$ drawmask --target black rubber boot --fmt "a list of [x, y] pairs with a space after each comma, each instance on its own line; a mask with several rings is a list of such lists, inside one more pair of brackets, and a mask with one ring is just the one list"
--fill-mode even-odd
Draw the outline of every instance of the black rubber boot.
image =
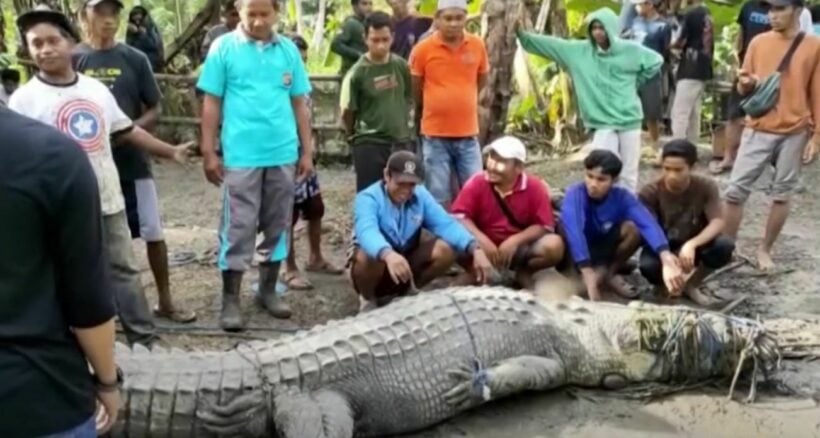
[[244, 329], [244, 324], [242, 320], [240, 304], [240, 294], [242, 277], [243, 273], [238, 271], [222, 271], [223, 286], [222, 301], [222, 307], [220, 315], [220, 325], [223, 330], [230, 332], [240, 331]]
[[281, 262], [274, 263], [259, 263], [259, 290], [256, 296], [257, 302], [260, 306], [266, 309], [274, 318], [283, 319], [287, 319], [291, 317], [292, 313], [291, 308], [283, 298], [278, 296], [276, 292], [276, 286]]

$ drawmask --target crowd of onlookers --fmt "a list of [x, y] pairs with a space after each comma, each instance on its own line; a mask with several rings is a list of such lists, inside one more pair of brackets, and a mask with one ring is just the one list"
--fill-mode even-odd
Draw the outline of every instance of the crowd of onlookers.
[[[592, 131], [592, 150], [584, 160], [582, 181], [568, 187], [562, 201], [553, 200], [548, 183], [526, 170], [528, 150], [520, 140], [508, 135], [479, 146], [478, 98], [490, 67], [483, 40], [466, 32], [467, 0], [439, 0], [434, 20], [412, 14], [406, 0], [391, 0], [393, 16], [372, 9], [371, 0], [351, 0], [355, 14], [345, 20], [332, 48], [343, 58], [340, 103], [356, 176], [352, 246], [346, 268], [365, 311], [417, 290], [456, 269], [452, 284], [508, 284], [531, 290], [539, 271], [552, 268], [581, 284], [590, 300], [636, 298], [639, 292], [622, 278], [638, 250], [638, 269], [661, 296], [685, 296], [707, 307], [721, 302], [699, 286], [708, 274], [730, 262], [749, 189], [767, 167], [773, 167], [772, 206], [756, 259], [761, 270], [773, 268], [772, 248], [786, 220], [802, 166], [816, 158], [820, 144], [820, 41], [803, 23], [807, 9], [801, 0], [753, 0], [743, 6], [732, 124], [743, 124], [738, 148], [715, 169], [732, 167], [729, 186], [722, 194], [712, 177], [697, 174], [700, 101], [712, 73], [714, 32], [708, 8], [698, 0], [690, 4], [676, 26], [664, 23], [656, 3], [626, 4], [621, 19], [607, 7], [586, 17], [587, 39], [569, 40], [517, 30], [522, 49], [556, 61], [572, 78], [583, 126]], [[185, 324], [197, 316], [173, 304], [168, 276], [168, 259], [149, 155], [186, 163], [191, 144], [170, 145], [149, 134], [158, 120], [161, 93], [152, 73], [162, 68], [161, 38], [146, 9], [136, 8], [128, 15], [127, 45], [116, 41], [124, 4], [118, 0], [84, 0], [80, 13], [84, 35], [62, 13], [39, 8], [18, 16], [17, 25], [38, 73], [18, 89], [19, 76], [4, 72], [2, 94], [9, 106], [0, 110], [0, 298], [0, 362], [0, 430], [15, 436], [94, 436], [117, 420], [120, 378], [112, 357], [115, 313], [130, 343], [155, 343], [154, 315]], [[273, 32], [281, 4], [270, 0], [240, 0], [223, 10], [224, 23], [210, 30], [203, 44], [208, 50], [196, 86], [203, 94], [200, 150], [206, 179], [222, 189], [217, 263], [222, 281], [220, 324], [227, 332], [244, 329], [240, 300], [244, 275], [259, 258], [256, 303], [276, 318], [289, 318], [292, 312], [278, 285], [295, 290], [312, 287], [294, 262], [293, 227], [300, 217], [307, 221], [310, 253], [305, 270], [342, 274], [321, 252], [321, 222], [325, 210], [314, 163], [306, 40]], [[642, 127], [658, 142], [665, 94], [671, 81], [675, 89], [671, 112], [673, 139], [659, 148], [660, 177], [640, 185], [639, 170]], [[144, 239], [159, 298], [156, 309], [149, 309], [132, 249], [132, 238]], [[49, 418], [41, 423], [19, 418]]]

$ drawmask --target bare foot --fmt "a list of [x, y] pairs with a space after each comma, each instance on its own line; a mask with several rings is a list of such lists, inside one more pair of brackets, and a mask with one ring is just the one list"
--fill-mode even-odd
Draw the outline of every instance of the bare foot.
[[630, 299], [635, 299], [640, 295], [639, 291], [633, 288], [623, 280], [622, 276], [616, 275], [604, 277], [603, 287], [613, 293], [623, 298]]
[[712, 295], [705, 293], [703, 287], [687, 287], [684, 293], [691, 301], [700, 306], [707, 308], [713, 308], [724, 303]]
[[775, 266], [775, 264], [771, 256], [770, 252], [765, 249], [766, 248], [758, 247], [756, 255], [758, 268], [760, 271], [767, 272], [771, 271]]

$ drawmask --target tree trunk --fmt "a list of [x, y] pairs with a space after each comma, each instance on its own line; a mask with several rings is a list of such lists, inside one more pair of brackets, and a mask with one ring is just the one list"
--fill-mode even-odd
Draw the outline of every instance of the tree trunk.
[[302, 0], [292, 0], [295, 2], [294, 7], [295, 11], [296, 29], [298, 35], [304, 36], [303, 15], [303, 7]]
[[323, 41], [324, 37], [324, 32], [327, 10], [327, 0], [319, 0], [318, 10], [316, 15], [316, 19], [313, 36], [313, 39], [311, 47], [316, 48], [320, 47]]
[[479, 119], [481, 130], [479, 137], [480, 144], [487, 144], [504, 133], [507, 116], [507, 112], [512, 93], [513, 64], [517, 47], [517, 38], [515, 32], [516, 23], [524, 18], [526, 7], [524, 2], [520, 0], [485, 0], [483, 4], [483, 12], [486, 16], [487, 22], [486, 46], [491, 68], [487, 79], [487, 83], [479, 98]]
[[0, 54], [7, 52], [8, 48], [5, 39], [5, 17], [3, 3], [4, 2], [0, 1]]
[[557, 37], [565, 38], [569, 37], [569, 31], [567, 21], [567, 13], [564, 0], [550, 0], [552, 3], [550, 14], [549, 23], [550, 34]]
[[214, 16], [219, 16], [221, 8], [221, 0], [207, 0], [207, 2], [175, 40], [168, 45], [165, 52], [165, 56], [164, 65], [170, 65], [171, 61], [189, 45], [193, 42], [200, 42], [204, 34], [204, 28], [212, 21]]

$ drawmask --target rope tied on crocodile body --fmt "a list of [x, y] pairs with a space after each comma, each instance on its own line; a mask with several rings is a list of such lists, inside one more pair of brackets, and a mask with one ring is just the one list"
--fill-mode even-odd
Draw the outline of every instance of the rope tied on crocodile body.
[[[258, 350], [251, 345], [245, 342], [238, 342], [234, 347], [234, 349], [240, 357], [251, 365], [255, 370], [260, 381], [260, 385], [264, 395], [266, 406], [266, 425], [269, 431], [276, 431], [273, 416], [274, 411], [273, 392], [273, 385], [265, 372], [263, 364], [259, 354]], [[242, 351], [243, 348], [251, 351], [252, 355], [246, 353]]]
[[[696, 311], [682, 311], [676, 308], [675, 311], [649, 310], [640, 312], [636, 318], [639, 331], [639, 348], [659, 354], [666, 360], [656, 362], [653, 367], [664, 363], [671, 368], [671, 375], [684, 377], [687, 382], [718, 374], [733, 376], [729, 392], [729, 399], [733, 397], [739, 376], [746, 369], [747, 361], [751, 360], [750, 390], [746, 402], [752, 402], [756, 397], [756, 388], [759, 372], [767, 379], [770, 371], [779, 367], [781, 357], [777, 343], [773, 337], [768, 334], [760, 322], [746, 320], [730, 316]], [[720, 334], [715, 331], [715, 322], [725, 323], [725, 333]]]

